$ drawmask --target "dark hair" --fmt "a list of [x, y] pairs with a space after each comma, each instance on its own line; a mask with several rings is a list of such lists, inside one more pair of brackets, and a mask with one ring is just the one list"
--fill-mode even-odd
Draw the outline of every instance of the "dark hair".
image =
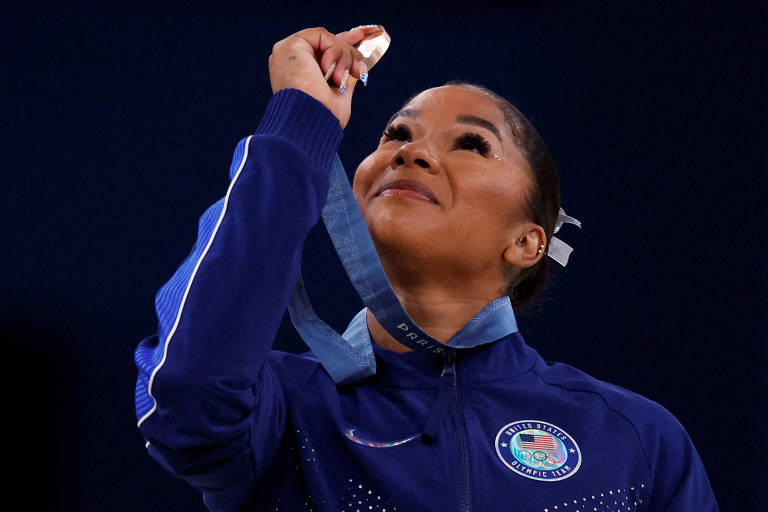
[[[504, 116], [517, 146], [528, 162], [531, 172], [531, 187], [525, 193], [528, 218], [545, 230], [548, 245], [552, 238], [559, 211], [561, 198], [559, 174], [554, 161], [540, 134], [518, 109], [507, 100], [482, 85], [461, 81], [450, 81], [443, 85], [460, 86], [484, 93], [496, 101]], [[544, 256], [534, 266], [521, 269], [516, 275], [514, 266], [508, 266], [504, 274], [507, 285], [505, 292], [509, 297], [513, 306], [520, 307], [530, 302], [545, 286], [549, 258]]]

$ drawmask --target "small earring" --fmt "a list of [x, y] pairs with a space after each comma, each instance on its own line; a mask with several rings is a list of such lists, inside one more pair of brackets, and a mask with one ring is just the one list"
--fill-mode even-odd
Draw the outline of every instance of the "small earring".
[[543, 244], [538, 247], [537, 254], [539, 254], [543, 253], [544, 249], [545, 246]]

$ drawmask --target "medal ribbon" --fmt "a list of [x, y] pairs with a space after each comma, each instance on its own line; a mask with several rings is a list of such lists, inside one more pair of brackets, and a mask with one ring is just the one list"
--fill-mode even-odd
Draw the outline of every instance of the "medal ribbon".
[[[363, 302], [379, 322], [395, 340], [412, 349], [437, 354], [450, 352], [455, 349], [468, 348], [495, 341], [519, 330], [509, 297], [501, 297], [489, 303], [446, 343], [436, 340], [423, 331], [409, 316], [393, 291], [384, 271], [340, 159], [337, 154], [331, 166], [330, 186], [326, 203], [322, 211], [322, 218], [332, 242], [350, 280]], [[358, 313], [343, 337], [319, 318], [311, 306], [300, 271], [288, 307], [291, 320], [298, 333], [327, 370], [337, 384], [351, 384], [375, 373], [376, 369], [372, 346], [364, 316]]]

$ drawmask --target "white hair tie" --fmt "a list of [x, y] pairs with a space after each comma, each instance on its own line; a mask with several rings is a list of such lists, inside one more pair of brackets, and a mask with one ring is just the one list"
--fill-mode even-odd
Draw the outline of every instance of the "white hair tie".
[[[566, 266], [573, 248], [569, 245], [558, 238], [553, 236], [545, 253], [551, 258], [564, 267]], [[558, 232], [564, 224], [573, 224], [580, 228], [581, 228], [581, 224], [579, 220], [566, 214], [563, 208], [560, 206], [558, 217], [555, 224], [554, 233]]]

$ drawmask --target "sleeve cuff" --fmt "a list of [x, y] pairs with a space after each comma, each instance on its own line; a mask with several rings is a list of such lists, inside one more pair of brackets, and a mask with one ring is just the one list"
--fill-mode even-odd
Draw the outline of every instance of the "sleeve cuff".
[[343, 134], [338, 118], [321, 103], [309, 95], [297, 89], [284, 89], [277, 92], [268, 103], [264, 116], [254, 135], [267, 135], [278, 136], [290, 141], [303, 148], [316, 159], [322, 168], [330, 167], [331, 160], [341, 141]]

